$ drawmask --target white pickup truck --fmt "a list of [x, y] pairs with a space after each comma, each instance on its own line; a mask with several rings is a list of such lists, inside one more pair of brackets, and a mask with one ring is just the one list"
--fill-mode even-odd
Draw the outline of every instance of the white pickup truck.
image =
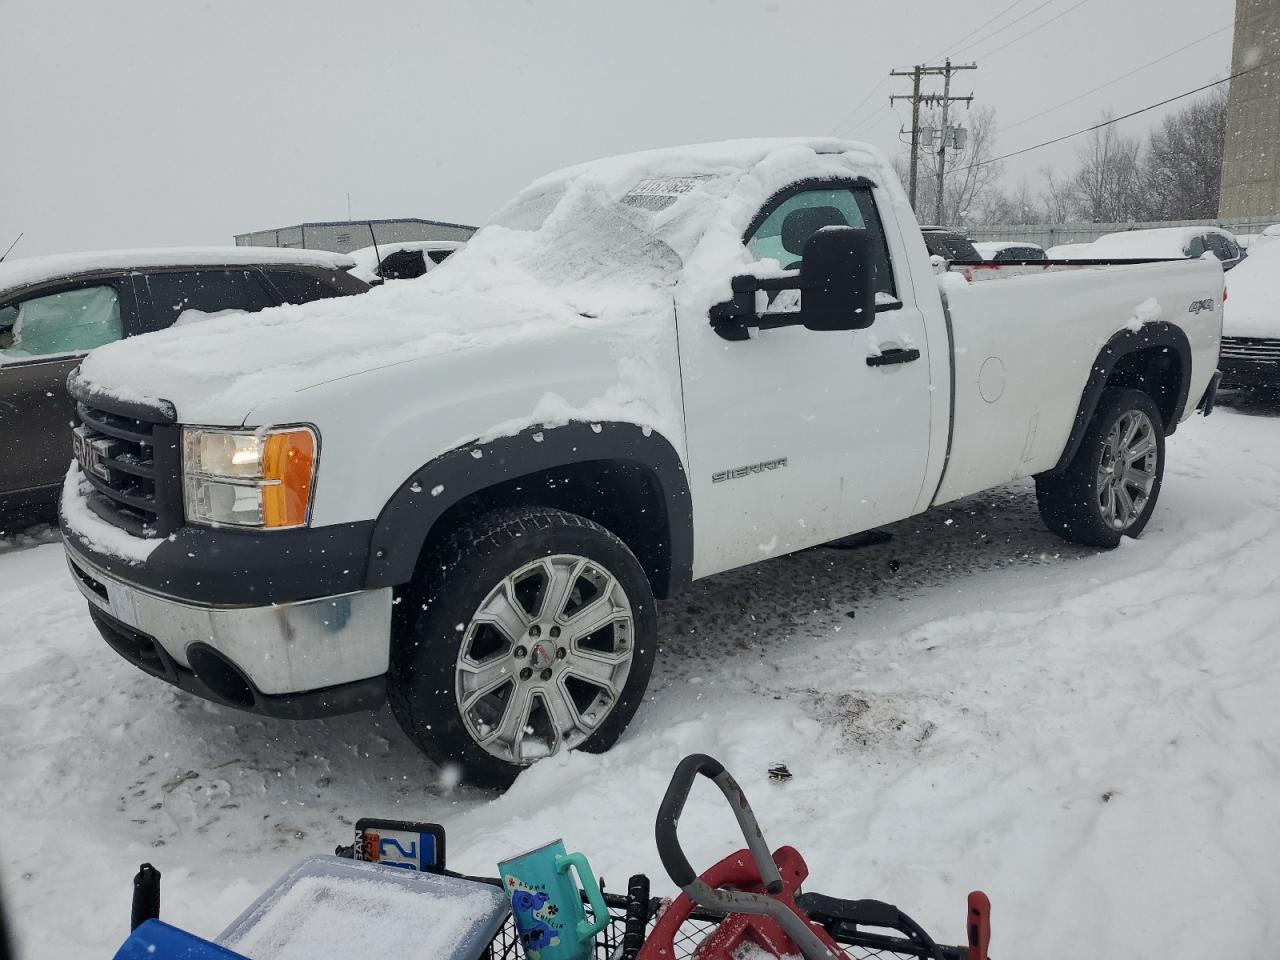
[[1166, 436], [1197, 408], [1212, 408], [1224, 283], [1216, 261], [1040, 265], [992, 283], [935, 274], [914, 216], [888, 162], [874, 148], [832, 138], [679, 147], [595, 162], [537, 180], [437, 271], [362, 296], [209, 321], [96, 350], [70, 380], [81, 426], [60, 509], [70, 568], [106, 641], [138, 667], [200, 696], [265, 715], [307, 717], [373, 707], [387, 700], [406, 733], [435, 760], [461, 764], [469, 781], [503, 783], [536, 758], [561, 749], [605, 750], [618, 738], [641, 701], [655, 656], [655, 602], [691, 581], [886, 524], [1019, 477], [1034, 477], [1044, 520], [1062, 538], [1107, 548], [1144, 529], [1160, 490]]

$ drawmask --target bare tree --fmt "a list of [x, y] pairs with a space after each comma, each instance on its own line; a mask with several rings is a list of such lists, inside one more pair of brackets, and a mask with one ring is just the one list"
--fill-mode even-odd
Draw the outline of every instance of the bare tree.
[[1142, 200], [1140, 215], [1149, 220], [1210, 219], [1217, 216], [1226, 125], [1227, 92], [1219, 90], [1193, 102], [1185, 108], [1164, 118], [1160, 126], [1151, 132], [1141, 166]]
[[[1137, 138], [1123, 136], [1111, 122], [1091, 132], [1087, 140], [1076, 152], [1081, 166], [1071, 180], [1072, 194], [1082, 216], [1091, 222], [1124, 222], [1136, 219], [1141, 210], [1139, 167], [1140, 144]], [[1112, 120], [1110, 113], [1103, 115], [1102, 122]]]
[[1004, 224], [1019, 225], [1045, 222], [1046, 216], [1042, 197], [1024, 177], [1014, 192], [1005, 193], [993, 188], [981, 206], [981, 216], [973, 221], [989, 224]]
[[1063, 181], [1050, 167], [1046, 166], [1039, 170], [1042, 185], [1039, 194], [1040, 204], [1044, 214], [1044, 222], [1054, 224], [1066, 223], [1078, 217], [1078, 207], [1070, 181]]
[[[967, 129], [967, 142], [963, 151], [947, 150], [943, 202], [943, 223], [955, 225], [985, 221], [986, 205], [991, 201], [1002, 171], [1001, 163], [990, 162], [995, 153], [997, 126], [994, 108], [980, 108], [965, 114], [951, 113], [952, 122], [961, 122]], [[916, 209], [923, 220], [932, 220], [936, 205], [937, 143], [936, 138], [933, 149], [921, 147]], [[923, 111], [920, 125], [932, 127], [937, 137], [941, 121], [941, 111]], [[895, 160], [895, 167], [905, 183], [910, 174], [905, 156]]]

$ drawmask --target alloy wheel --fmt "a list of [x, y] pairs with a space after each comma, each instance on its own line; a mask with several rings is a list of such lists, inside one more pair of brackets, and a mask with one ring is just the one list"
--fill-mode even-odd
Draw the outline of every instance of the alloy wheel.
[[457, 705], [468, 733], [484, 751], [509, 763], [526, 764], [557, 751], [578, 747], [604, 722], [621, 698], [634, 655], [634, 619], [630, 601], [618, 580], [599, 563], [576, 555], [558, 555], [537, 559], [507, 576], [491, 590], [465, 626], [456, 666]]
[[1103, 522], [1113, 529], [1123, 532], [1134, 524], [1145, 509], [1156, 480], [1158, 451], [1154, 424], [1142, 410], [1126, 410], [1117, 420], [1109, 432], [1103, 445], [1097, 472], [1097, 498]]

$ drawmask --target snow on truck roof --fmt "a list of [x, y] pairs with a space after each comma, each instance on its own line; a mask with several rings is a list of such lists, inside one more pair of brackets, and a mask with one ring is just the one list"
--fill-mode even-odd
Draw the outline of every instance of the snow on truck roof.
[[735, 141], [655, 150], [580, 164], [539, 179], [515, 197], [440, 269], [412, 280], [378, 286], [361, 296], [270, 308], [247, 318], [228, 315], [97, 348], [83, 363], [80, 376], [92, 388], [128, 401], [169, 401], [187, 422], [240, 423], [262, 404], [304, 389], [396, 363], [412, 362], [462, 350], [544, 340], [581, 329], [583, 336], [617, 345], [620, 391], [644, 395], [643, 384], [629, 384], [672, 310], [700, 312], [731, 295], [729, 279], [752, 262], [741, 239], [751, 219], [778, 188], [799, 180], [866, 177], [884, 188], [894, 216], [911, 217], [905, 194], [885, 157], [873, 147], [834, 138]]
[[689, 174], [749, 170], [772, 155], [799, 149], [822, 155], [863, 154], [869, 163], [880, 165], [886, 163], [877, 149], [861, 142], [830, 137], [738, 139], [660, 148], [607, 157], [572, 165], [550, 173], [532, 182], [527, 189], [535, 189], [549, 183], [586, 176], [599, 180], [625, 180], [638, 170], [644, 170], [651, 176], [664, 172], [675, 176], [679, 170]]
[[305, 265], [344, 270], [355, 264], [351, 257], [326, 251], [268, 247], [228, 246], [167, 247], [96, 251], [10, 259], [0, 263], [0, 291], [35, 283], [99, 271], [163, 267], [265, 265]]

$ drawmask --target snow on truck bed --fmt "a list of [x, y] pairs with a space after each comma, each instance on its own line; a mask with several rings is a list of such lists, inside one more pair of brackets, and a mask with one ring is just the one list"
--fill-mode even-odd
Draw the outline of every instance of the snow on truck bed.
[[580, 165], [540, 179], [516, 197], [460, 251], [422, 278], [385, 285], [364, 295], [268, 309], [252, 316], [220, 318], [105, 346], [86, 359], [80, 371], [87, 382], [124, 400], [170, 400], [181, 420], [238, 425], [261, 401], [382, 366], [500, 343], [520, 342], [578, 326], [603, 337], [623, 336], [630, 344], [658, 332], [654, 325], [670, 313], [673, 291], [682, 307], [701, 310], [730, 296], [729, 277], [749, 260], [740, 236], [782, 171], [805, 177], [864, 175], [889, 187], [894, 203], [906, 207], [905, 197], [882, 155], [872, 147], [826, 138], [803, 140], [743, 140], [651, 151]]

